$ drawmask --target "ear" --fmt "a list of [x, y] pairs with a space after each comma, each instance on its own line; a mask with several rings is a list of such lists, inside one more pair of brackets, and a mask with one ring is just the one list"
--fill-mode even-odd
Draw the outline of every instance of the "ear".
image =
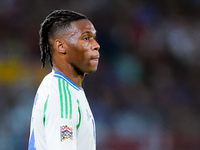
[[54, 42], [54, 49], [58, 52], [64, 54], [66, 53], [66, 50], [67, 46], [65, 42], [64, 41], [60, 39], [56, 39]]

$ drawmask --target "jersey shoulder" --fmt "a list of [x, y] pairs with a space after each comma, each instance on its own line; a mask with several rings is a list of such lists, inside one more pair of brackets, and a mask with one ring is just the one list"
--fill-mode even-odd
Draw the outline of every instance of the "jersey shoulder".
[[40, 85], [38, 89], [38, 92], [42, 91], [47, 90], [49, 89], [52, 83], [54, 73], [52, 72], [50, 73], [49, 74], [45, 76]]
[[40, 105], [44, 105], [43, 104], [46, 100], [49, 94], [50, 92], [51, 94], [51, 88], [53, 81], [53, 72], [50, 73], [44, 77], [44, 78], [38, 88], [36, 95], [35, 94], [34, 106], [39, 103]]

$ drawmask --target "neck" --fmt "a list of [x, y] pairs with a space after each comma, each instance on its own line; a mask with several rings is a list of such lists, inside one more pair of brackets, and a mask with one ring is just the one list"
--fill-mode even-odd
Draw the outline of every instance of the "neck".
[[72, 66], [68, 65], [68, 67], [64, 67], [60, 66], [59, 67], [55, 64], [53, 64], [53, 68], [52, 68], [54, 71], [63, 73], [64, 75], [70, 79], [80, 87], [82, 87], [82, 82], [85, 76], [85, 74], [78, 74], [78, 73]]

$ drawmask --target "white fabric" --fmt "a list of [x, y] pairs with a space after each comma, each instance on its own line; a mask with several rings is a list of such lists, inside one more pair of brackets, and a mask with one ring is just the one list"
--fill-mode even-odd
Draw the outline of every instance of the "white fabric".
[[[30, 133], [29, 146], [29, 150], [96, 150], [96, 141], [95, 124], [93, 116], [84, 92], [84, 91], [62, 73], [52, 71], [52, 72], [45, 77], [39, 87], [36, 95], [32, 112], [31, 126]], [[61, 131], [63, 127], [66, 135]]]

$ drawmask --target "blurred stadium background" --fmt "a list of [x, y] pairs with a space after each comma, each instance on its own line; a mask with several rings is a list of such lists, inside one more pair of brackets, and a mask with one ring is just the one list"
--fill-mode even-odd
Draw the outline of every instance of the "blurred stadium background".
[[28, 144], [29, 129], [33, 100], [37, 89], [42, 79], [51, 70], [48, 66], [45, 70], [41, 70], [40, 53], [38, 44], [39, 38], [38, 33], [41, 23], [48, 14], [56, 9], [71, 9], [85, 14], [94, 24], [97, 30], [97, 40], [101, 46], [101, 57], [98, 72], [86, 76], [83, 86], [89, 101], [96, 120], [97, 132], [97, 150], [200, 150], [200, 0], [101, 0], [28, 0], [0, 0], [0, 150], [27, 150]]

